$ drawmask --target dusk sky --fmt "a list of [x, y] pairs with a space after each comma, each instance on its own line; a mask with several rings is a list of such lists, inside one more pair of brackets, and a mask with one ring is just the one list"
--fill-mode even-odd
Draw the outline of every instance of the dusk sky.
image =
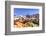
[[28, 9], [24, 8], [14, 8], [14, 17], [16, 15], [17, 16], [24, 15], [22, 16], [27, 15], [38, 14], [39, 13], [39, 9], [32, 9], [26, 8]]

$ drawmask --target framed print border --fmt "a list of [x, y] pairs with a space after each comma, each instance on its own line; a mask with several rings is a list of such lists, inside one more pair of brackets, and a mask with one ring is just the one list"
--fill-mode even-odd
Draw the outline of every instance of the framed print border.
[[[44, 10], [45, 6], [45, 3], [41, 3], [31, 2], [24, 2], [12, 1], [5, 1], [5, 35], [10, 35], [23, 34], [27, 34], [40, 33], [44, 33], [45, 31], [45, 8]], [[11, 10], [10, 12], [11, 7], [10, 6], [12, 5], [22, 5], [26, 6], [24, 5], [36, 6], [42, 6], [42, 30], [30, 31], [25, 31], [13, 32], [9, 31], [11, 30], [10, 20], [11, 18]]]

